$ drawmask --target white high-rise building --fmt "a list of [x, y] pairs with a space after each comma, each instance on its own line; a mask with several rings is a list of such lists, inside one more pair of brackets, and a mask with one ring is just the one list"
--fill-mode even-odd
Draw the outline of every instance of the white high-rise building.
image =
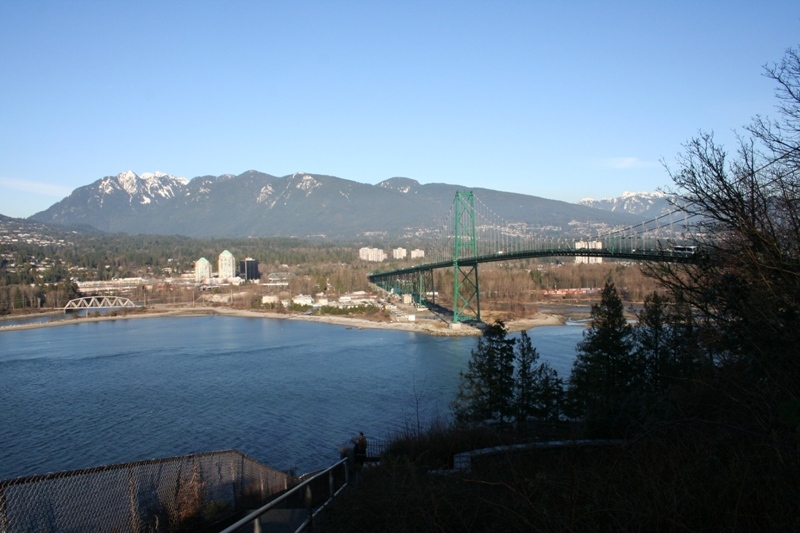
[[360, 249], [359, 250], [359, 258], [366, 261], [377, 262], [381, 262], [385, 260], [387, 256], [385, 252], [382, 249], [365, 247]]
[[405, 248], [399, 247], [397, 248], [392, 250], [392, 253], [393, 259], [404, 259], [407, 255], [407, 251]]
[[195, 281], [199, 283], [212, 277], [212, 270], [211, 263], [204, 257], [195, 262]]
[[236, 276], [236, 263], [233, 254], [227, 250], [225, 250], [219, 255], [218, 264], [218, 277], [221, 279], [228, 279]]
[[[575, 244], [575, 250], [583, 249], [587, 249], [591, 250], [594, 249], [601, 250], [603, 245], [601, 241], [577, 241]], [[575, 263], [584, 264], [599, 264], [603, 262], [601, 257], [577, 256], [575, 258]]]
[[415, 249], [411, 251], [410, 256], [411, 259], [421, 258], [425, 258], [425, 254], [424, 250], [419, 249]]

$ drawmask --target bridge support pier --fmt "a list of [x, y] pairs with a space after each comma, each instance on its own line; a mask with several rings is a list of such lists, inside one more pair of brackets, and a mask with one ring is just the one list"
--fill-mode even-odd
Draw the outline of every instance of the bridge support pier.
[[428, 303], [435, 304], [435, 296], [436, 294], [434, 284], [433, 269], [428, 269], [417, 272], [417, 288], [415, 301], [418, 305], [422, 306]]
[[433, 269], [431, 268], [389, 276], [378, 280], [371, 280], [384, 290], [398, 294], [409, 294], [416, 305], [423, 306], [429, 303], [435, 305], [436, 295], [434, 280]]

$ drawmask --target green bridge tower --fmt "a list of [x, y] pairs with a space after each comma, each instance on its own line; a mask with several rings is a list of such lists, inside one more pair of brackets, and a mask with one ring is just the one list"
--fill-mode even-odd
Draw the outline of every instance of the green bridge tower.
[[[454, 200], [455, 214], [454, 252], [453, 256], [454, 278], [453, 303], [453, 324], [469, 319], [480, 320], [480, 306], [478, 272], [478, 263], [474, 260], [477, 256], [477, 243], [475, 231], [475, 209], [473, 192], [463, 193], [458, 191]], [[469, 259], [473, 260], [464, 265], [460, 264], [461, 261]]]

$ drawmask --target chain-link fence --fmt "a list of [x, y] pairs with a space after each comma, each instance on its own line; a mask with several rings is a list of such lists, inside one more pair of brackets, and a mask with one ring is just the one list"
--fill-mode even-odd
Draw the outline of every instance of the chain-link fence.
[[36, 531], [119, 531], [144, 532], [191, 531], [207, 528], [249, 509], [261, 506], [273, 495], [285, 490], [295, 482], [295, 478], [266, 466], [235, 450], [224, 451], [128, 463], [0, 481], [0, 533]]

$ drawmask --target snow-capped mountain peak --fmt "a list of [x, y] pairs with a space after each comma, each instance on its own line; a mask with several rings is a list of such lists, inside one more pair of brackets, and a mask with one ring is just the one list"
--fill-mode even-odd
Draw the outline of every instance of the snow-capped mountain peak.
[[128, 170], [117, 175], [116, 180], [119, 185], [127, 192], [132, 195], [136, 193], [138, 188], [138, 181], [139, 177], [132, 171]]
[[97, 190], [101, 196], [111, 195], [118, 191], [123, 191], [128, 195], [130, 203], [148, 204], [162, 198], [167, 199], [173, 197], [190, 182], [187, 178], [177, 177], [159, 171], [142, 173], [138, 175], [130, 169], [115, 176], [108, 176], [97, 182]]
[[621, 196], [613, 198], [604, 198], [600, 200], [595, 200], [591, 198], [585, 198], [580, 200], [577, 204], [614, 212], [623, 212], [631, 214], [647, 216], [656, 216], [674, 210], [673, 205], [669, 202], [674, 196], [659, 191], [653, 192], [633, 192], [625, 191]]

